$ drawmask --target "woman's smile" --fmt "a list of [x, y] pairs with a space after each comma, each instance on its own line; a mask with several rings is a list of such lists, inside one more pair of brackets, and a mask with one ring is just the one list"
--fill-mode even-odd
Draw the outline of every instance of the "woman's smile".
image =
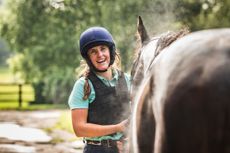
[[110, 62], [110, 52], [108, 47], [104, 45], [99, 45], [94, 47], [90, 49], [89, 48], [88, 54], [89, 58], [96, 69], [100, 70], [104, 70], [108, 69]]

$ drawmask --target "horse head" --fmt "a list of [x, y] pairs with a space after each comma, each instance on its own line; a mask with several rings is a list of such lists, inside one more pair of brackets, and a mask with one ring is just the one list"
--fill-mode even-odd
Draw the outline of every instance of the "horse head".
[[150, 38], [142, 20], [142, 19], [139, 15], [137, 25], [137, 32], [138, 40], [140, 44], [136, 51], [136, 57], [133, 63], [133, 65], [131, 71], [132, 80], [131, 95], [135, 95], [135, 91], [137, 91], [141, 83], [148, 73], [149, 71], [150, 73], [151, 66], [154, 62], [155, 58], [162, 52], [172, 43], [178, 39], [189, 33], [188, 29], [185, 28], [177, 32], [167, 32]]
[[[131, 71], [132, 83], [131, 92], [132, 98], [134, 94], [135, 96], [135, 90], [136, 92], [138, 88], [146, 74], [147, 67], [155, 55], [155, 50], [152, 48], [156, 48], [157, 42], [157, 38], [150, 40], [150, 39], [144, 25], [142, 20], [140, 16], [139, 16], [138, 20], [137, 29], [137, 35], [140, 42], [141, 42], [140, 47], [137, 48], [136, 57], [136, 58], [134, 61]], [[151, 42], [151, 43], [148, 42], [152, 41]], [[146, 53], [143, 53], [144, 52]]]

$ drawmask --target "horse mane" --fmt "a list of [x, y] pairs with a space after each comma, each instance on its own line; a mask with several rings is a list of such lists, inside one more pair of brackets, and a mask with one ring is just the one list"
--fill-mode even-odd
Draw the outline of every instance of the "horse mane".
[[152, 40], [157, 38], [160, 40], [158, 40], [156, 49], [155, 53], [155, 57], [165, 48], [167, 47], [175, 41], [180, 38], [188, 34], [189, 33], [189, 29], [187, 28], [182, 28], [181, 30], [177, 31], [171, 31], [161, 34], [159, 35], [161, 36], [156, 36], [152, 37], [149, 41], [144, 43], [144, 44], [141, 43], [141, 39], [139, 34], [138, 33], [137, 31], [136, 36], [136, 40], [137, 44], [135, 48], [135, 54], [134, 59], [135, 59], [139, 56], [140, 52], [140, 48], [144, 45], [148, 43]]
[[161, 35], [157, 43], [157, 45], [155, 53], [155, 57], [165, 48], [167, 47], [175, 41], [180, 38], [183, 37], [189, 33], [189, 32], [188, 28], [184, 28], [176, 32], [168, 32]]

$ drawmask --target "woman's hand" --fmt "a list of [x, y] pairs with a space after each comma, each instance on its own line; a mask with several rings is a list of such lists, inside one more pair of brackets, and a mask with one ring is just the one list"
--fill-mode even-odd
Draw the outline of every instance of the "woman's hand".
[[129, 119], [125, 119], [127, 120], [124, 120], [118, 124], [118, 132], [122, 132], [125, 131], [128, 126], [129, 122]]

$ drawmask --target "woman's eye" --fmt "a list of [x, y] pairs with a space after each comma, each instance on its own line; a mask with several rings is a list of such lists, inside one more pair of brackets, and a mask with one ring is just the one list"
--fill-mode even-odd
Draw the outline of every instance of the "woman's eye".
[[106, 47], [101, 47], [102, 52], [103, 51], [106, 50]]
[[96, 52], [95, 50], [94, 50], [92, 50], [88, 53], [92, 55], [97, 53]]

